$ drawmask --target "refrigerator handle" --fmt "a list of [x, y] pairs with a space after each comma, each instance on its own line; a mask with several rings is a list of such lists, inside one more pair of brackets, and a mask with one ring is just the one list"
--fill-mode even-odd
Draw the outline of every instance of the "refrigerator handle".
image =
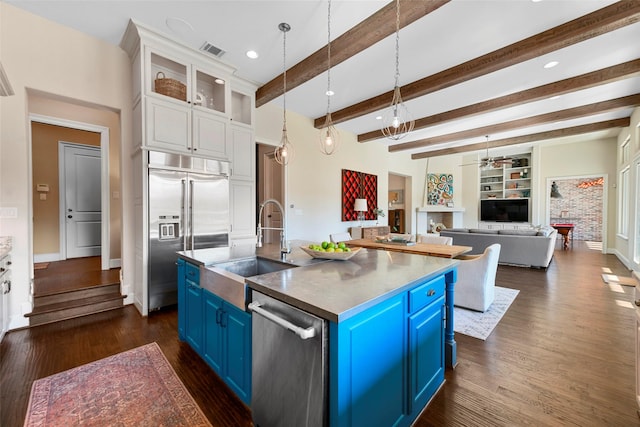
[[194, 180], [189, 179], [189, 217], [190, 231], [189, 235], [190, 243], [190, 248], [191, 250], [195, 249], [195, 242], [193, 222], [193, 216], [194, 184]]
[[180, 226], [182, 230], [183, 246], [185, 250], [188, 249], [186, 245], [187, 244], [186, 237], [188, 235], [187, 224], [185, 218], [185, 207], [186, 185], [186, 180], [182, 178], [181, 183], [181, 208], [180, 206], [181, 211], [180, 218], [181, 218], [181, 222]]

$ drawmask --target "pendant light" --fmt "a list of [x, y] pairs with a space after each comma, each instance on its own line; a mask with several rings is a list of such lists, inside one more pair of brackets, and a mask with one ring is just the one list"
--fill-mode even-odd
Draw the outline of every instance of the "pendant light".
[[330, 99], [333, 94], [331, 90], [331, 82], [330, 78], [331, 66], [331, 0], [328, 0], [328, 41], [327, 45], [328, 55], [327, 78], [327, 112], [324, 126], [320, 130], [320, 148], [322, 153], [326, 155], [330, 155], [337, 151], [340, 144], [340, 137], [332, 122], [330, 108]]
[[396, 32], [395, 83], [391, 105], [383, 114], [383, 126], [381, 131], [386, 138], [394, 140], [398, 140], [404, 137], [413, 130], [415, 122], [404, 104], [400, 93], [399, 78], [399, 40], [400, 18], [400, 0], [396, 0]]
[[274, 153], [275, 160], [280, 164], [286, 166], [292, 159], [294, 154], [293, 147], [289, 141], [287, 133], [286, 122], [286, 34], [291, 28], [289, 24], [285, 23], [280, 23], [278, 27], [283, 34], [283, 70], [284, 68], [283, 77], [284, 84], [283, 99], [283, 123], [282, 134], [280, 144], [275, 150]]

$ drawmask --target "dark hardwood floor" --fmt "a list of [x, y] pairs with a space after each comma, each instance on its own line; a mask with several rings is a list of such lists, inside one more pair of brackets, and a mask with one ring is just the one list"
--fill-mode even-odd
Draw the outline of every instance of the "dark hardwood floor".
[[[458, 366], [446, 373], [446, 384], [417, 421], [415, 426], [629, 426], [640, 425], [636, 412], [635, 391], [635, 315], [632, 307], [633, 287], [606, 285], [601, 278], [603, 271], [626, 276], [630, 274], [616, 257], [588, 249], [583, 242], [576, 242], [573, 251], [557, 251], [548, 272], [500, 265], [497, 277], [497, 285], [521, 290], [519, 295], [491, 335], [484, 341], [457, 334]], [[151, 342], [157, 342], [183, 382], [214, 426], [251, 426], [250, 410], [236, 398], [187, 344], [178, 341], [176, 310], [159, 311], [144, 319], [131, 305], [122, 309], [8, 333], [0, 346], [1, 376], [0, 425], [5, 427], [22, 426], [33, 380]]]
[[73, 258], [68, 260], [43, 263], [47, 268], [37, 269], [34, 270], [34, 296], [39, 296], [55, 294], [69, 291], [73, 291], [78, 289], [115, 283], [119, 283], [119, 277], [120, 269], [101, 270], [101, 259], [99, 255], [93, 257]]

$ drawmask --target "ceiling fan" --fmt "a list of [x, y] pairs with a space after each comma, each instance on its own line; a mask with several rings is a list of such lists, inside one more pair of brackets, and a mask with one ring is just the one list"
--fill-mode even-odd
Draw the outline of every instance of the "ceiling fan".
[[463, 164], [459, 166], [478, 165], [482, 169], [500, 168], [506, 164], [512, 164], [512, 157], [499, 156], [493, 157], [489, 155], [489, 149], [488, 145], [489, 137], [487, 134], [486, 139], [486, 156], [478, 161], [471, 163]]

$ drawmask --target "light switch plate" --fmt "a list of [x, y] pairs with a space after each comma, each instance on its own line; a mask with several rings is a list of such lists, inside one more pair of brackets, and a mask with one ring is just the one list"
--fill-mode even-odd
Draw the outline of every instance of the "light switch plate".
[[18, 211], [16, 207], [0, 207], [0, 218], [17, 218], [18, 215]]

